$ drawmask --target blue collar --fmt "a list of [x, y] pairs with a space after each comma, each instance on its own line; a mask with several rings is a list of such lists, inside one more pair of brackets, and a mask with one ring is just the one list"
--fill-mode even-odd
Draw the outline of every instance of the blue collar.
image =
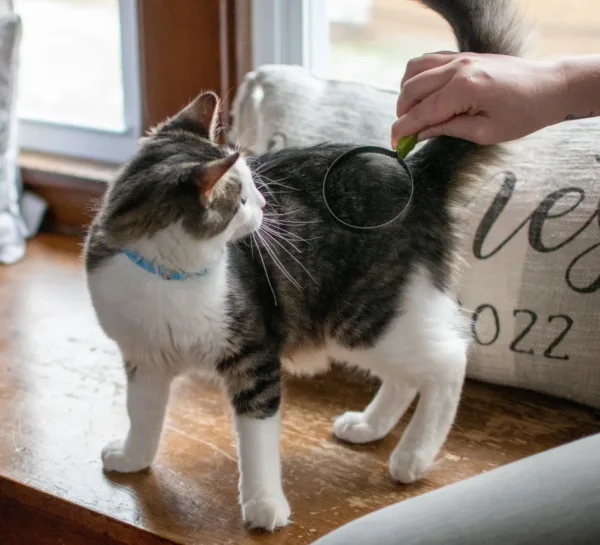
[[203, 276], [208, 273], [208, 268], [201, 271], [189, 273], [165, 269], [164, 267], [155, 264], [133, 251], [125, 249], [123, 252], [131, 261], [146, 271], [156, 275], [160, 276], [165, 280], [184, 280], [191, 278]]

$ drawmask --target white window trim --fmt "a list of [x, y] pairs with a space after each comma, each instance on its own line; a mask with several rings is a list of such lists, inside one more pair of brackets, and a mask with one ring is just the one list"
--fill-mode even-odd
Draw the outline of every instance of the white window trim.
[[25, 119], [19, 119], [19, 143], [21, 148], [43, 152], [66, 155], [95, 160], [119, 163], [126, 161], [135, 151], [142, 131], [141, 122], [141, 100], [139, 70], [140, 65], [139, 60], [137, 18], [137, 0], [119, 0], [119, 10], [121, 33], [122, 70], [124, 101], [124, 113], [125, 131], [111, 131]]
[[317, 75], [324, 75], [328, 66], [329, 48], [329, 30], [327, 16], [327, 3], [323, 0], [253, 0], [252, 10], [253, 64], [255, 68], [267, 64], [290, 64], [304, 66]]

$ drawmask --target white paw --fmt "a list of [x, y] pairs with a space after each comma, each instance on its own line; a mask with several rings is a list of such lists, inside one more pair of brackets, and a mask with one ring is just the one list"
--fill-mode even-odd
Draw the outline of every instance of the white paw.
[[276, 496], [268, 496], [252, 499], [243, 504], [242, 509], [243, 518], [250, 528], [259, 528], [271, 531], [288, 524], [291, 511], [288, 503], [285, 497], [281, 494]]
[[399, 449], [393, 452], [390, 458], [389, 465], [389, 470], [393, 479], [402, 483], [408, 484], [416, 481], [423, 477], [425, 473], [429, 470], [433, 462], [433, 458], [417, 451], [407, 451]]
[[336, 436], [342, 440], [351, 443], [368, 443], [380, 439], [386, 435], [386, 432], [375, 428], [370, 424], [366, 420], [363, 412], [349, 412], [335, 418], [333, 429]]
[[122, 473], [130, 473], [140, 471], [149, 467], [150, 463], [145, 460], [137, 459], [131, 456], [127, 456], [124, 451], [124, 442], [120, 440], [116, 440], [107, 444], [102, 450], [101, 456], [103, 462], [103, 466], [106, 471], [114, 471]]

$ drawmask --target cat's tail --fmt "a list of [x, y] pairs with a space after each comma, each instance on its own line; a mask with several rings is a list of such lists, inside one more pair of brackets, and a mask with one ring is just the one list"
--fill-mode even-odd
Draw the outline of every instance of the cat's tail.
[[518, 56], [523, 56], [527, 51], [531, 35], [531, 28], [513, 0], [416, 0], [440, 14], [451, 26], [457, 42], [458, 47], [460, 52], [489, 53]]
[[[512, 0], [416, 0], [440, 14], [452, 27], [460, 52], [488, 53], [521, 56], [525, 54], [530, 42], [531, 31], [528, 22]], [[481, 145], [456, 138], [443, 136], [432, 139], [420, 150], [409, 156], [408, 161], [416, 181], [415, 201], [422, 201], [419, 206], [425, 206], [435, 194], [450, 198], [462, 193], [480, 178], [485, 168], [497, 162], [503, 154], [503, 147], [498, 145]]]

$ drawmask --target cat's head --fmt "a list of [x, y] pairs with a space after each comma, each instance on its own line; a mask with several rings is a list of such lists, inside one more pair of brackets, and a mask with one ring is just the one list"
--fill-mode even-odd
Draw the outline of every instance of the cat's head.
[[102, 224], [107, 235], [116, 243], [123, 244], [143, 238], [151, 238], [163, 230], [176, 227], [195, 240], [205, 240], [218, 237], [224, 241], [235, 239], [256, 231], [261, 225], [265, 200], [255, 186], [250, 169], [239, 153], [217, 143], [216, 138], [219, 98], [212, 93], [203, 93], [179, 113], [163, 123], [142, 139], [138, 151], [111, 186], [106, 196], [102, 211]]

